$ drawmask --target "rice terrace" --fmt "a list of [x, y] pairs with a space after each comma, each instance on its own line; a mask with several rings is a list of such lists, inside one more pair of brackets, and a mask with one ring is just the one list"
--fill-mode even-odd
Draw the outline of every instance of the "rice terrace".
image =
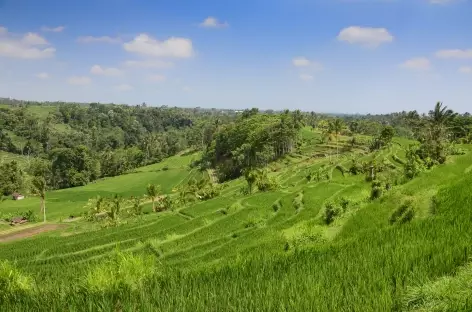
[[[470, 50], [443, 50], [399, 62], [398, 58], [437, 46], [469, 40], [468, 32], [467, 1], [377, 2], [346, 1], [275, 3], [245, 2], [217, 4], [185, 2], [183, 8], [171, 2], [130, 6], [128, 1], [118, 1], [113, 5], [87, 0], [65, 4], [26, 0], [1, 2], [0, 8], [0, 79], [0, 185], [0, 311], [406, 311], [472, 311], [472, 118], [470, 112]], [[367, 25], [384, 22], [386, 27], [348, 26], [360, 19]], [[229, 20], [201, 16], [210, 10]], [[444, 21], [444, 28], [436, 29], [436, 20]], [[26, 14], [25, 4], [38, 18]], [[316, 30], [308, 38], [306, 26]], [[407, 18], [400, 26], [397, 17]]]

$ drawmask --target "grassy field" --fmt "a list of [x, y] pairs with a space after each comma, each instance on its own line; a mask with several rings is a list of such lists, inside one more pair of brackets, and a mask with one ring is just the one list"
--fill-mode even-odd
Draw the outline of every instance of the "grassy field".
[[[176, 187], [199, 173], [187, 166], [197, 155], [174, 156], [161, 163], [137, 169], [134, 173], [107, 179], [82, 187], [50, 192], [47, 198], [49, 220], [65, 227], [27, 239], [0, 243], [0, 259], [15, 261], [17, 267], [34, 278], [42, 291], [3, 304], [7, 310], [107, 310], [120, 308], [124, 311], [344, 311], [380, 311], [417, 309], [427, 305], [424, 299], [433, 296], [420, 286], [435, 283], [435, 279], [454, 272], [457, 267], [467, 263], [472, 246], [472, 200], [470, 196], [472, 146], [463, 146], [470, 152], [465, 155], [451, 157], [447, 164], [438, 167], [403, 185], [399, 185], [379, 199], [369, 200], [371, 188], [364, 175], [343, 175], [336, 167], [337, 163], [348, 166], [353, 153], [365, 161], [376, 157], [394, 162], [393, 155], [404, 160], [403, 146], [410, 144], [408, 140], [394, 139], [399, 143], [376, 154], [369, 154], [360, 146], [336, 156], [336, 145], [319, 142], [320, 135], [306, 130], [303, 134], [310, 143], [302, 147], [303, 151], [271, 164], [271, 174], [280, 181], [281, 187], [275, 191], [242, 195], [239, 190], [245, 183], [243, 179], [232, 180], [218, 197], [204, 202], [191, 203], [163, 213], [149, 213], [139, 217], [124, 219], [122, 225], [103, 229], [99, 226], [83, 221], [59, 223], [60, 219], [79, 214], [88, 199], [97, 195], [142, 195], [148, 183], [160, 184], [165, 193], [171, 194]], [[323, 220], [326, 202], [340, 203], [341, 199], [348, 199], [349, 204], [343, 213], [328, 226]], [[80, 290], [88, 276], [105, 278], [109, 280], [123, 280], [124, 284], [116, 289], [105, 283], [86, 295]], [[20, 202], [0, 203], [0, 212], [13, 212], [39, 208], [39, 201], [33, 197]], [[390, 224], [391, 214], [407, 201], [414, 212], [411, 222]], [[323, 164], [328, 166], [332, 179], [328, 181], [307, 181], [307, 173], [317, 169]], [[133, 256], [119, 256], [115, 262], [106, 262], [118, 251]], [[112, 267], [132, 265], [134, 269], [126, 272]], [[340, 138], [341, 145], [346, 146], [348, 138]], [[146, 203], [145, 211], [150, 212], [150, 203]], [[112, 291], [114, 295], [104, 295], [103, 291]], [[320, 151], [327, 155], [315, 156]], [[70, 292], [58, 291], [63, 288]]]
[[[74, 215], [76, 216], [84, 211], [84, 207], [89, 199], [97, 196], [110, 197], [116, 194], [126, 197], [135, 196], [142, 196], [145, 194], [147, 185], [151, 183], [160, 185], [161, 189], [164, 194], [171, 194], [174, 188], [180, 184], [189, 175], [190, 171], [187, 167], [181, 164], [188, 162], [190, 156], [177, 156], [156, 165], [140, 168], [135, 172], [120, 176], [98, 180], [83, 187], [79, 187], [53, 191], [47, 193], [47, 212], [49, 220], [54, 221]], [[40, 203], [39, 199], [34, 197], [29, 197], [19, 201], [10, 200], [0, 205], [0, 212], [7, 213], [12, 213], [23, 212], [28, 210], [39, 211]], [[168, 170], [161, 170], [164, 166], [168, 166]]]

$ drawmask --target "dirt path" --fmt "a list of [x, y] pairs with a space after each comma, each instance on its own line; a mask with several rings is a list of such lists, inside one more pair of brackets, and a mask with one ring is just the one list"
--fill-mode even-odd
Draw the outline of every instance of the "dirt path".
[[51, 231], [64, 227], [64, 225], [54, 224], [45, 224], [47, 225], [42, 225], [34, 227], [16, 231], [10, 233], [4, 234], [0, 234], [0, 243], [32, 237], [34, 236], [42, 233]]

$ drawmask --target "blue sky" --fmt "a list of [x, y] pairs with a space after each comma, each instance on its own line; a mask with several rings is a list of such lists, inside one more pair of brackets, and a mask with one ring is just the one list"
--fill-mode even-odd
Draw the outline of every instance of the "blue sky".
[[437, 100], [460, 112], [472, 111], [472, 11], [472, 2], [465, 0], [253, 0], [200, 1], [180, 0], [151, 1], [146, 0], [0, 0], [0, 96], [34, 100], [91, 101], [193, 107], [202, 107], [282, 109], [286, 108], [320, 112], [379, 113], [415, 109], [425, 113]]

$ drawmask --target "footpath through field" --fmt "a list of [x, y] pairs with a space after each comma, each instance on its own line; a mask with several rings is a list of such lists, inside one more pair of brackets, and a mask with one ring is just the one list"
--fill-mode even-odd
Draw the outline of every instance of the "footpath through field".
[[51, 231], [64, 227], [64, 225], [56, 224], [46, 224], [38, 226], [25, 228], [23, 229], [10, 232], [2, 233], [0, 231], [0, 243], [2, 243], [20, 239], [22, 239], [34, 236], [42, 233]]

